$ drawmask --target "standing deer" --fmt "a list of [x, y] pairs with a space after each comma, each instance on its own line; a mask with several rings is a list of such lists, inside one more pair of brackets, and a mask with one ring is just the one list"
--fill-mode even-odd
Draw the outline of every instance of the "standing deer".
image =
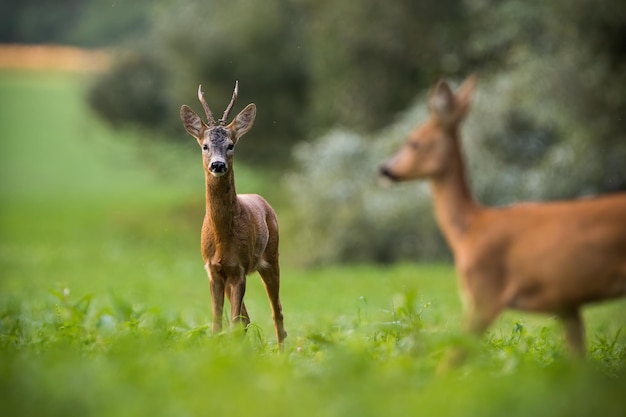
[[277, 340], [280, 346], [287, 335], [283, 325], [283, 316], [279, 295], [280, 277], [278, 248], [279, 244], [278, 224], [274, 210], [261, 196], [254, 194], [237, 195], [235, 188], [233, 166], [234, 148], [239, 139], [252, 128], [256, 113], [256, 104], [249, 104], [227, 125], [228, 116], [237, 96], [239, 86], [236, 82], [231, 100], [222, 117], [216, 123], [199, 86], [198, 97], [204, 109], [207, 119], [207, 124], [187, 105], [181, 106], [180, 115], [187, 132], [197, 140], [202, 150], [206, 189], [206, 211], [201, 232], [201, 253], [209, 277], [212, 300], [212, 330], [214, 334], [221, 331], [224, 300], [224, 294], [230, 302], [232, 322], [241, 324], [245, 327], [251, 322], [243, 300], [246, 287], [246, 275], [258, 271], [263, 281], [271, 306]]
[[480, 336], [505, 308], [552, 314], [556, 315], [564, 325], [567, 342], [574, 353], [583, 356], [585, 351], [584, 329], [580, 309], [586, 303], [626, 296], [626, 197], [624, 193], [570, 201], [519, 204], [500, 208], [486, 208], [475, 201], [468, 185], [460, 143], [459, 128], [468, 111], [476, 81], [473, 76], [466, 80], [455, 94], [445, 81], [439, 81], [429, 97], [429, 119], [411, 132], [405, 145], [381, 167], [381, 174], [392, 181], [429, 180], [437, 223], [453, 253], [465, 312], [466, 331]]

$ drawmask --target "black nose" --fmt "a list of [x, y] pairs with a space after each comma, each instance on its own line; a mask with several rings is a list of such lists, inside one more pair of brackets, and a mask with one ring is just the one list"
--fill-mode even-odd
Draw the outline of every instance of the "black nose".
[[391, 172], [385, 165], [384, 165], [380, 167], [380, 175], [389, 179], [390, 180], [395, 181], [398, 179], [396, 175]]
[[216, 162], [212, 162], [210, 166], [210, 168], [211, 172], [216, 173], [225, 173], [227, 168], [225, 162], [218, 161]]

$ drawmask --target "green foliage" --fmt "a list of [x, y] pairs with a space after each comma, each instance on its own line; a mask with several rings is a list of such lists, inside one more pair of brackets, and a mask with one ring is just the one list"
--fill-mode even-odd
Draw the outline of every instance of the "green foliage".
[[[449, 375], [437, 376], [434, 370], [444, 351], [451, 344], [448, 307], [437, 301], [426, 303], [411, 290], [395, 295], [388, 310], [378, 310], [379, 306], [368, 305], [366, 315], [357, 316], [353, 306], [332, 305], [343, 314], [327, 321], [318, 319], [328, 315], [323, 309], [304, 319], [305, 327], [291, 323], [293, 337], [281, 354], [254, 324], [244, 336], [227, 333], [211, 337], [207, 326], [195, 324], [180, 316], [150, 308], [133, 318], [115, 319], [105, 313], [110, 308], [106, 296], [96, 296], [91, 304], [65, 290], [33, 310], [25, 300], [12, 302], [21, 306], [20, 312], [7, 306], [5, 297], [0, 306], [0, 381], [3, 412], [24, 415], [129, 415], [148, 410], [152, 415], [201, 414], [214, 412], [251, 413], [256, 415], [303, 416], [324, 414], [403, 415], [416, 409], [439, 415], [501, 415], [505, 410], [517, 416], [525, 413], [583, 415], [594, 413], [617, 417], [623, 410], [624, 357], [606, 366], [593, 343], [594, 359], [586, 365], [572, 363], [565, 357], [559, 335], [544, 327], [534, 331], [519, 322], [502, 321], [501, 329], [512, 328], [510, 336], [495, 336], [495, 329], [466, 365]], [[366, 293], [386, 288], [371, 280], [372, 287], [360, 288]], [[428, 268], [410, 268], [410, 273], [428, 273]], [[307, 292], [299, 297], [323, 296], [323, 292]], [[429, 313], [434, 308], [444, 312], [439, 318]], [[328, 270], [328, 279], [342, 279]], [[623, 339], [613, 343], [624, 348]], [[382, 273], [394, 274], [394, 269]]]

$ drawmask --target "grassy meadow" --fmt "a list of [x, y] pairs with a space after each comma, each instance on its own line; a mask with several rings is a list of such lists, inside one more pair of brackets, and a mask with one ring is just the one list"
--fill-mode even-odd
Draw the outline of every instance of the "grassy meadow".
[[[253, 322], [246, 334], [210, 335], [210, 291], [199, 253], [199, 231], [204, 211], [203, 177], [195, 142], [181, 129], [179, 137], [186, 145], [174, 146], [129, 129], [112, 130], [91, 115], [83, 101], [86, 77], [64, 73], [0, 71], [0, 414], [4, 416], [192, 416], [219, 414], [238, 416], [505, 416], [624, 416], [626, 410], [626, 301], [617, 301], [585, 309], [589, 358], [584, 364], [569, 359], [555, 318], [506, 312], [480, 342], [460, 336], [461, 306], [457, 296], [454, 271], [450, 265], [403, 264], [387, 266], [359, 265], [304, 269], [290, 262], [289, 234], [281, 236], [282, 269], [282, 298], [288, 337], [282, 354], [276, 347], [267, 299], [258, 276], [249, 276], [246, 302]], [[280, 219], [289, 217], [289, 208], [274, 179], [236, 165], [238, 191], [263, 193], [276, 208]], [[463, 344], [473, 353], [465, 365], [444, 375], [436, 369], [449, 346]]]

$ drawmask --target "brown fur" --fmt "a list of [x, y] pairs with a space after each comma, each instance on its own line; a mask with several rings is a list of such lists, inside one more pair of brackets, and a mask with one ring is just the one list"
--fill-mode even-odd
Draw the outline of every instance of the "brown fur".
[[474, 77], [469, 77], [455, 95], [444, 81], [436, 86], [430, 98], [430, 118], [410, 134], [406, 145], [380, 169], [382, 174], [396, 181], [429, 179], [437, 221], [454, 255], [461, 295], [465, 304], [466, 328], [470, 333], [481, 334], [505, 308], [510, 308], [558, 315], [564, 325], [568, 344], [574, 352], [582, 355], [585, 351], [584, 328], [580, 315], [580, 308], [587, 303], [626, 296], [626, 194], [622, 193], [594, 198], [546, 203], [526, 203], [500, 208], [483, 207], [475, 201], [467, 183], [458, 130], [468, 110], [475, 83]]
[[[203, 163], [206, 187], [206, 212], [201, 232], [201, 253], [210, 281], [213, 315], [212, 332], [221, 332], [224, 300], [225, 295], [231, 305], [231, 317], [234, 322], [246, 326], [251, 322], [243, 300], [246, 287], [246, 275], [258, 271], [264, 283], [270, 302], [278, 342], [281, 346], [287, 334], [283, 325], [283, 315], [279, 296], [280, 276], [278, 247], [279, 239], [277, 218], [273, 209], [261, 196], [254, 194], [236, 195], [233, 167], [234, 145], [252, 126], [257, 111], [253, 103], [249, 105], [227, 126], [224, 122], [215, 127], [208, 107], [199, 93], [210, 123], [206, 125], [196, 113], [187, 106], [181, 107], [181, 118], [188, 133], [196, 138], [203, 151]], [[235, 93], [229, 107], [234, 103]]]

